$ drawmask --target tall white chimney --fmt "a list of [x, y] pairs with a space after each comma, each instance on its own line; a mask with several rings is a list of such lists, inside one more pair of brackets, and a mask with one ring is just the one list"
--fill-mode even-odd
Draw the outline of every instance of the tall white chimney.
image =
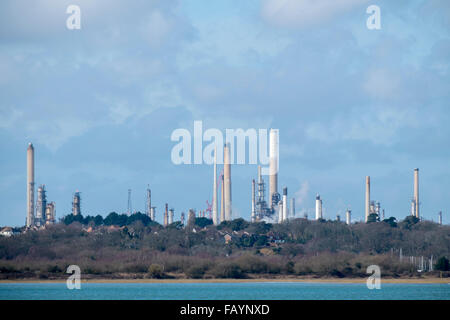
[[419, 170], [417, 167], [414, 171], [414, 192], [415, 210], [415, 216], [418, 218], [420, 218], [419, 207], [420, 207], [419, 196]]
[[26, 227], [30, 227], [34, 225], [34, 187], [35, 183], [34, 178], [34, 148], [31, 142], [27, 149], [27, 212]]
[[268, 203], [270, 203], [273, 208], [277, 203], [272, 203], [273, 196], [278, 193], [278, 168], [279, 162], [278, 164], [279, 158], [279, 129], [270, 129], [269, 144], [269, 199]]
[[231, 181], [231, 168], [230, 149], [230, 145], [228, 142], [224, 147], [224, 190], [225, 220], [230, 221], [232, 218], [232, 202]]
[[370, 176], [366, 176], [366, 185], [365, 202], [365, 222], [367, 222], [370, 214]]
[[217, 146], [214, 151], [214, 166], [213, 193], [212, 212], [212, 216], [214, 225], [218, 225], [220, 223], [219, 220], [218, 213], [217, 184]]
[[254, 222], [256, 221], [256, 214], [255, 197], [256, 199], [255, 190], [255, 181], [253, 178], [252, 183], [252, 194], [251, 211], [251, 221]]

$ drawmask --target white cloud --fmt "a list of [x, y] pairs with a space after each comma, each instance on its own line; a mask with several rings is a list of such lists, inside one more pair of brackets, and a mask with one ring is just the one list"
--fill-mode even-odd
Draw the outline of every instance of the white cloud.
[[427, 120], [422, 119], [417, 110], [405, 108], [403, 109], [391, 107], [391, 108], [384, 107], [382, 108], [358, 108], [353, 110], [350, 114], [344, 117], [339, 116], [327, 123], [321, 122], [314, 122], [307, 126], [305, 135], [311, 139], [329, 143], [348, 140], [363, 141], [369, 141], [375, 144], [389, 146], [397, 142], [398, 138], [397, 134], [400, 129], [405, 128], [417, 128], [433, 121], [431, 118]]
[[297, 27], [299, 28], [312, 25], [318, 25], [367, 2], [368, 0], [291, 0], [267, 0], [263, 2], [262, 11], [262, 16], [270, 23], [278, 26], [287, 27]]
[[0, 128], [8, 129], [13, 127], [17, 122], [18, 119], [22, 117], [23, 113], [21, 110], [18, 110], [12, 107], [5, 107], [7, 108], [1, 107], [0, 112]]
[[367, 77], [366, 81], [363, 85], [364, 90], [374, 97], [379, 98], [390, 98], [399, 91], [401, 80], [398, 74], [396, 74], [387, 69], [375, 69], [369, 71]]

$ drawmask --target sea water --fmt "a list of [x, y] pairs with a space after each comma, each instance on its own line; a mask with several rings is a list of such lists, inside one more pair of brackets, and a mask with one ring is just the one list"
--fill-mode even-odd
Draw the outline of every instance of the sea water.
[[369, 290], [365, 284], [361, 284], [286, 282], [272, 282], [262, 283], [81, 283], [81, 289], [69, 290], [65, 283], [0, 283], [0, 300], [24, 299], [39, 300], [73, 300], [84, 299], [95, 300], [106, 299], [129, 300], [139, 299], [170, 300], [275, 300], [420, 300], [450, 300], [450, 284], [381, 284], [381, 289], [375, 289]]

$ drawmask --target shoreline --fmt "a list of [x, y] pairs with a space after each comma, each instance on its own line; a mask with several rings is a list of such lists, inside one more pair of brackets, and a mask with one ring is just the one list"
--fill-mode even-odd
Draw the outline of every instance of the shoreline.
[[[151, 283], [179, 284], [184, 283], [268, 283], [283, 282], [287, 283], [291, 282], [306, 283], [322, 283], [345, 284], [365, 284], [367, 279], [365, 278], [289, 278], [271, 279], [267, 278], [255, 279], [104, 279], [98, 278], [100, 279], [81, 279], [81, 283], [86, 283], [105, 284], [110, 283], [114, 284]], [[381, 278], [381, 283], [394, 284], [450, 284], [450, 278], [387, 278], [385, 279]], [[51, 279], [47, 280], [39, 279], [19, 279], [17, 280], [0, 280], [0, 284], [29, 283], [65, 283], [67, 279]]]

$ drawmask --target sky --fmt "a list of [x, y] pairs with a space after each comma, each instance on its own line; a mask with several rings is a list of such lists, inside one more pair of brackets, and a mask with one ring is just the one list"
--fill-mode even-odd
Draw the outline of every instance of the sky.
[[[365, 176], [371, 176], [372, 199], [380, 202], [387, 215], [402, 219], [410, 213], [414, 168], [420, 168], [421, 213], [425, 219], [436, 221], [440, 210], [445, 224], [450, 222], [450, 18], [450, 2], [446, 0], [400, 0], [396, 1], [360, 0], [169, 1], [145, 0], [118, 1], [96, 0], [5, 0], [0, 3], [0, 201], [0, 225], [22, 226], [26, 216], [26, 147], [31, 141], [35, 148], [35, 182], [46, 185], [48, 201], [55, 201], [57, 218], [70, 214], [73, 192], [81, 191], [83, 215], [106, 215], [113, 211], [123, 214], [127, 209], [128, 189], [132, 189], [133, 210], [144, 211], [147, 184], [151, 188], [158, 221], [162, 221], [164, 203], [175, 209], [175, 219], [190, 208], [205, 210], [212, 198], [213, 170], [212, 165], [176, 165], [171, 160], [171, 151], [175, 144], [170, 138], [174, 129], [183, 128], [192, 132], [194, 121], [202, 120], [204, 129], [280, 129], [279, 187], [288, 186], [289, 197], [296, 197], [296, 213], [314, 215], [315, 195], [319, 192], [323, 200], [324, 218], [333, 219], [350, 207], [354, 222], [364, 218]], [[251, 204], [251, 179], [257, 177], [256, 165], [232, 165], [233, 216], [249, 219]], [[81, 30], [68, 30], [66, 8], [73, 4], [81, 8]], [[369, 5], [378, 5], [381, 13], [381, 30], [369, 30], [366, 25]]]

